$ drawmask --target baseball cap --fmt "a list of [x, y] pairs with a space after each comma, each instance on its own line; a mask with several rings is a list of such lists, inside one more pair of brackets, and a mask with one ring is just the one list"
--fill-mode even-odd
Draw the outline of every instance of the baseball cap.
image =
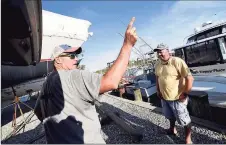
[[158, 51], [159, 50], [168, 49], [168, 46], [166, 44], [162, 43], [161, 43], [159, 44], [158, 44], [156, 48], [155, 47], [154, 52]]
[[53, 60], [61, 54], [66, 52], [67, 53], [73, 53], [80, 54], [82, 51], [82, 47], [72, 47], [66, 44], [61, 44], [63, 45], [56, 46], [53, 51], [51, 58]]

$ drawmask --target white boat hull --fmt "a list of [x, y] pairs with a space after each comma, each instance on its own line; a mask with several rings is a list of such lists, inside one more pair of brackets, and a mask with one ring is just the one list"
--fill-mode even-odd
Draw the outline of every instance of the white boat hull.
[[[43, 16], [43, 31], [42, 50], [41, 61], [49, 61], [51, 57], [51, 55], [54, 49], [57, 45], [64, 44], [68, 44], [68, 45], [76, 47], [76, 46], [80, 46], [87, 40], [90, 35], [89, 31], [88, 30], [91, 25], [89, 21], [66, 16], [51, 12], [43, 10], [42, 12]], [[14, 83], [10, 84], [10, 86], [14, 86], [14, 88], [18, 97], [25, 95], [27, 95], [29, 90], [36, 91], [40, 91], [44, 81], [44, 77], [38, 79], [31, 77], [33, 78], [28, 78], [31, 80], [18, 84], [19, 83]], [[2, 102], [5, 101], [14, 99], [12, 88], [8, 87], [9, 86], [8, 84], [7, 88], [1, 89], [1, 98]], [[26, 75], [26, 77], [18, 75], [17, 79], [22, 81], [23, 77], [27, 80], [28, 80]], [[15, 70], [9, 70], [9, 73], [13, 71]], [[49, 66], [47, 64], [47, 71]], [[46, 73], [44, 70], [43, 75]]]
[[80, 47], [88, 38], [90, 34], [88, 30], [91, 25], [90, 21], [75, 18], [66, 16], [44, 10], [42, 11], [43, 15], [43, 33], [42, 48], [42, 52], [41, 59], [49, 59], [55, 47], [62, 44], [67, 44], [71, 46], [78, 47]]
[[212, 106], [224, 108], [226, 108], [226, 77], [222, 76], [194, 76], [195, 80], [193, 84], [192, 90], [197, 91], [203, 91], [207, 93], [208, 95], [209, 104]]

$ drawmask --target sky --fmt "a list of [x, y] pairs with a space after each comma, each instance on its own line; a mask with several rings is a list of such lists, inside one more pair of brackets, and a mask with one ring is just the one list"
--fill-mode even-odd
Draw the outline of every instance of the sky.
[[[132, 51], [130, 59], [135, 59], [140, 56], [135, 48], [139, 49], [143, 53], [151, 51], [151, 48], [155, 48], [159, 43], [165, 43], [172, 49], [186, 43], [186, 36], [193, 34], [194, 28], [199, 27], [205, 22], [210, 21], [215, 22], [221, 20], [226, 20], [226, 1], [55, 1], [43, 0], [42, 5], [43, 9], [49, 11], [72, 17], [90, 21], [92, 24], [89, 29], [89, 32], [93, 32], [95, 34], [87, 40], [83, 45], [84, 51], [84, 60], [80, 63], [86, 65], [86, 69], [93, 72], [105, 68], [108, 62], [111, 62], [117, 58], [123, 43], [123, 39], [119, 33], [124, 34], [128, 23], [133, 16], [137, 19], [134, 24], [136, 28], [137, 34], [140, 37]], [[145, 41], [149, 46], [145, 45]]]

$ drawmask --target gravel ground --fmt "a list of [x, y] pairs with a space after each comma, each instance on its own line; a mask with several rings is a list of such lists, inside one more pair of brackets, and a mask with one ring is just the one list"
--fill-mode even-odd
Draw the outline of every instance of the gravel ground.
[[[165, 134], [165, 128], [166, 130], [169, 126], [169, 122], [160, 114], [154, 112], [145, 108], [140, 107], [136, 105], [130, 104], [114, 98], [115, 97], [102, 97], [101, 102], [103, 102], [103, 108], [113, 112], [114, 111], [118, 112], [120, 115], [138, 125], [138, 126], [142, 126], [143, 130], [143, 139], [138, 143], [147, 144], [157, 144], [174, 143], [178, 144], [185, 143], [184, 140], [185, 137], [183, 128], [178, 124], [176, 124], [179, 135], [178, 137], [170, 136]], [[200, 144], [224, 144], [226, 143], [226, 139], [225, 135], [215, 132], [203, 127], [193, 124], [192, 131], [192, 139], [193, 143]], [[118, 138], [114, 137], [114, 139], [112, 138], [111, 142], [117, 142], [118, 139], [122, 143], [132, 143], [130, 137], [126, 137], [124, 141], [120, 136]], [[106, 131], [107, 130], [109, 129], [109, 133], [111, 128], [106, 127]]]
[[[24, 128], [19, 131], [18, 133], [11, 137], [7, 140], [5, 140], [7, 135], [9, 135], [13, 130], [12, 124], [13, 106], [3, 110], [1, 114], [1, 121], [2, 125], [1, 132], [1, 143], [4, 144], [21, 144], [25, 143], [31, 139], [43, 133], [44, 133], [44, 129], [41, 123], [34, 114], [30, 121], [26, 124]], [[28, 116], [33, 114], [31, 110], [21, 105], [22, 111], [23, 109], [25, 119], [29, 117]], [[18, 125], [23, 121], [23, 117], [22, 116], [18, 116], [16, 120]], [[34, 106], [35, 100], [30, 101], [32, 102], [28, 102], [29, 106], [35, 107]], [[20, 115], [19, 111], [18, 110], [17, 115]], [[44, 142], [39, 142], [42, 143], [46, 143]]]
[[[113, 111], [117, 112], [122, 116], [133, 123], [142, 128], [143, 132], [143, 139], [135, 143], [150, 144], [163, 144], [167, 143], [172, 144], [174, 143], [179, 144], [184, 143], [184, 135], [183, 128], [177, 124], [177, 128], [179, 133], [179, 137], [170, 136], [166, 135], [164, 129], [169, 128], [169, 122], [160, 114], [154, 112], [148, 109], [143, 108], [132, 104], [126, 103], [113, 97], [102, 97], [101, 102], [104, 104], [100, 107], [109, 111]], [[4, 110], [1, 115], [2, 117], [2, 139], [1, 144], [11, 144], [24, 143], [28, 141], [34, 137], [39, 135], [43, 133], [44, 131], [43, 125], [40, 122], [35, 115], [32, 119], [26, 126], [23, 132], [23, 129], [17, 134], [6, 141], [3, 139], [12, 131], [11, 122], [9, 118], [7, 122], [7, 116], [12, 116], [12, 112], [9, 112], [13, 110], [9, 108], [9, 110]], [[132, 136], [126, 132], [120, 127], [113, 122], [112, 123], [102, 126], [102, 133], [103, 137], [108, 144], [129, 144], [134, 143], [132, 140]], [[192, 131], [192, 137], [193, 143], [207, 144], [217, 144], [226, 143], [226, 137], [221, 134], [193, 124]], [[43, 137], [38, 140], [32, 143], [35, 144], [45, 144], [46, 142], [45, 137]], [[30, 112], [28, 111], [24, 116], [28, 116]], [[22, 118], [21, 116], [16, 119], [21, 120]], [[99, 114], [102, 116], [104, 114]], [[9, 114], [11, 115], [4, 115]]]

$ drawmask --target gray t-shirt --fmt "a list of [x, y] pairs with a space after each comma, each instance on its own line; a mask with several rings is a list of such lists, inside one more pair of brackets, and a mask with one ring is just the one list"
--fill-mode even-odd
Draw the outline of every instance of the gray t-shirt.
[[60, 144], [67, 143], [65, 144], [78, 143], [80, 144], [85, 143], [105, 143], [100, 133], [101, 127], [94, 103], [95, 99], [98, 99], [101, 79], [102, 75], [97, 74], [82, 70], [59, 70], [61, 71], [56, 71], [50, 74], [47, 79], [43, 85], [43, 89], [44, 103], [45, 118], [43, 121], [46, 135], [47, 143], [55, 144], [54, 143]]

